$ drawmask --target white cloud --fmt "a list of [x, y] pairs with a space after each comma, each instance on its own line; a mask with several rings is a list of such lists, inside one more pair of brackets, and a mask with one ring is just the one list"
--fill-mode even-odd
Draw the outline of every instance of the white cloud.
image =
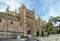
[[[44, 21], [46, 18], [47, 22], [50, 17], [51, 16], [55, 17], [60, 15], [60, 1], [58, 0], [53, 0], [52, 2], [48, 0], [47, 2], [51, 5], [48, 5], [49, 9], [48, 7], [49, 11], [48, 12], [45, 16], [43, 16]], [[50, 2], [51, 2], [51, 3], [50, 4]], [[46, 4], [46, 3], [45, 2], [45, 4]], [[45, 7], [44, 6], [44, 8], [45, 8]]]
[[[6, 4], [6, 7], [9, 6], [9, 8], [11, 11], [14, 11], [15, 9], [18, 9], [19, 6], [21, 6], [21, 4], [23, 4], [26, 5], [27, 8], [31, 9], [31, 7], [33, 6], [32, 3], [29, 0], [0, 0], [1, 3]], [[4, 8], [4, 6], [2, 6], [3, 8], [2, 9]], [[31, 5], [32, 5], [32, 6]], [[30, 7], [31, 6], [31, 7]], [[6, 9], [6, 8], [5, 9]]]
[[[37, 0], [33, 0], [37, 3], [32, 2], [29, 0], [0, 0], [0, 2], [6, 5], [7, 6], [3, 6], [2, 4], [2, 9], [0, 4], [0, 11], [5, 11], [6, 7], [9, 5], [10, 10], [13, 11], [16, 9], [23, 3], [25, 4], [27, 8], [32, 9], [34, 6], [35, 10], [37, 7], [38, 9], [34, 11], [38, 12], [38, 14], [41, 15], [40, 13], [43, 12], [44, 12], [45, 16], [42, 16], [43, 19], [49, 21], [47, 20], [51, 17], [49, 16], [54, 16], [54, 17], [59, 15], [60, 13], [60, 1], [59, 0], [55, 1], [57, 0], [40, 0], [41, 2], [40, 6], [42, 7], [40, 7], [38, 8], [37, 4], [38, 6], [38, 2], [35, 1]], [[47, 13], [46, 11], [46, 7], [48, 11]], [[35, 6], [36, 4], [36, 8]], [[41, 6], [41, 5], [42, 5], [43, 6]], [[40, 8], [42, 9], [39, 9]], [[39, 10], [40, 11], [38, 11], [38, 10]]]
[[60, 23], [60, 22], [55, 22], [57, 23], [52, 22], [54, 26], [58, 26]]
[[[0, 2], [6, 4], [6, 7], [9, 6], [10, 10], [14, 11], [16, 9], [20, 6], [20, 3], [18, 3], [22, 0], [17, 1], [19, 0], [0, 0]], [[2, 7], [1, 11], [3, 9]], [[4, 7], [4, 6], [3, 5], [3, 7]], [[6, 9], [6, 8], [5, 7], [5, 9]]]
[[60, 12], [59, 13], [56, 11], [54, 10], [57, 10], [53, 7], [51, 7], [50, 6], [49, 11], [44, 17], [43, 15], [43, 20], [46, 20], [48, 23], [48, 18], [49, 20], [52, 15], [54, 17], [59, 16]]
[[3, 9], [0, 9], [0, 12], [5, 12], [5, 11], [4, 7]]

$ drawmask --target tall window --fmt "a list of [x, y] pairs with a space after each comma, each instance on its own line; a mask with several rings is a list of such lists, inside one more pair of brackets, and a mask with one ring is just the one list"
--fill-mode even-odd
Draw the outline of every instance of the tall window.
[[0, 22], [2, 22], [2, 19], [0, 19]]
[[31, 14], [27, 12], [26, 16], [27, 14], [27, 16], [31, 16]]
[[33, 19], [33, 15], [32, 17], [31, 13], [27, 12], [26, 16], [28, 17], [26, 18], [30, 18]]
[[20, 21], [19, 18], [18, 21]]
[[11, 24], [13, 24], [13, 21], [11, 21]]
[[20, 22], [20, 27], [22, 25]]

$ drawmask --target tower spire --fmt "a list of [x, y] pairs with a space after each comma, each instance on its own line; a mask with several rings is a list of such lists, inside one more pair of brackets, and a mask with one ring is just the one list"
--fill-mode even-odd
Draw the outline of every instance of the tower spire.
[[22, 8], [24, 6], [22, 3]]
[[15, 10], [15, 14], [17, 12], [16, 8]]
[[8, 5], [6, 11], [9, 11], [9, 7]]
[[9, 6], [7, 6], [6, 10], [6, 14], [10, 13], [9, 12]]
[[34, 13], [34, 8], [32, 9], [33, 11]]
[[25, 8], [26, 8], [26, 5], [22, 4], [22, 7]]

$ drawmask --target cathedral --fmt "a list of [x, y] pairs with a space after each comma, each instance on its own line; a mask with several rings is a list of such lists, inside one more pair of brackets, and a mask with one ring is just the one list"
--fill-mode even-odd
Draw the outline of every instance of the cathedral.
[[[15, 12], [9, 11], [9, 6], [7, 7], [5, 12], [0, 12], [0, 35], [6, 36], [11, 35], [15, 33], [26, 35], [29, 34], [28, 32], [28, 30], [31, 34], [37, 33], [36, 32], [39, 28], [36, 27], [40, 27], [40, 19], [38, 16], [38, 21], [35, 17], [35, 14], [34, 9], [32, 10], [27, 9], [25, 5], [24, 7], [23, 3], [22, 6], [18, 8], [18, 14], [15, 9]], [[36, 26], [36, 24], [39, 25], [39, 26]], [[37, 23], [38, 23], [39, 24], [37, 24]], [[30, 30], [31, 31], [29, 31], [29, 30]]]

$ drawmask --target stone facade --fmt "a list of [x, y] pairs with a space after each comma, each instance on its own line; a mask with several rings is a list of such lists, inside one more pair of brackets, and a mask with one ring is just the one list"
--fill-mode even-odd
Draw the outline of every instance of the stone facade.
[[23, 4], [22, 6], [18, 8], [18, 13], [9, 11], [9, 7], [7, 7], [6, 12], [0, 12], [0, 29], [1, 33], [7, 33], [12, 32], [16, 33], [19, 32], [17, 33], [23, 32], [25, 36], [26, 34], [27, 36], [27, 32], [28, 28], [30, 29], [32, 34], [35, 33], [35, 19], [34, 10], [31, 10], [27, 9]]
[[36, 31], [39, 31], [41, 26], [40, 27], [40, 22], [41, 20], [39, 16], [36, 16], [35, 21], [36, 27]]
[[27, 6], [22, 5], [22, 7], [19, 7], [18, 12], [19, 16], [20, 14], [21, 20], [21, 24], [23, 25], [21, 25], [23, 29], [24, 34], [27, 34], [27, 30], [30, 29], [31, 31], [31, 33], [35, 33], [35, 19], [34, 10], [30, 10], [25, 7]]
[[36, 16], [35, 21], [35, 25], [36, 31], [42, 32], [41, 31], [44, 26], [46, 26], [46, 21], [41, 20], [39, 16]]
[[[4, 33], [11, 34], [13, 33], [11, 32], [15, 33], [18, 32], [18, 25], [21, 26], [19, 25], [20, 21], [17, 20], [19, 20], [18, 16], [12, 15], [10, 13], [6, 14], [6, 12], [0, 12], [0, 33], [3, 34], [3, 33], [6, 34]], [[20, 32], [20, 31], [19, 30], [19, 32]]]
[[[39, 29], [40, 31], [39, 27], [40, 29], [41, 20], [38, 16], [38, 19], [35, 18], [34, 8], [33, 10], [30, 10], [25, 7], [27, 6], [22, 5], [22, 6], [18, 8], [18, 14], [15, 9], [15, 12], [9, 11], [9, 5], [7, 8], [5, 12], [0, 12], [0, 33], [4, 33], [4, 36], [7, 32], [7, 34], [11, 34], [19, 32], [17, 33], [24, 33], [22, 34], [27, 35], [27, 32], [29, 28], [31, 30], [31, 34], [37, 33], [35, 32]], [[39, 25], [36, 25], [37, 24]]]

